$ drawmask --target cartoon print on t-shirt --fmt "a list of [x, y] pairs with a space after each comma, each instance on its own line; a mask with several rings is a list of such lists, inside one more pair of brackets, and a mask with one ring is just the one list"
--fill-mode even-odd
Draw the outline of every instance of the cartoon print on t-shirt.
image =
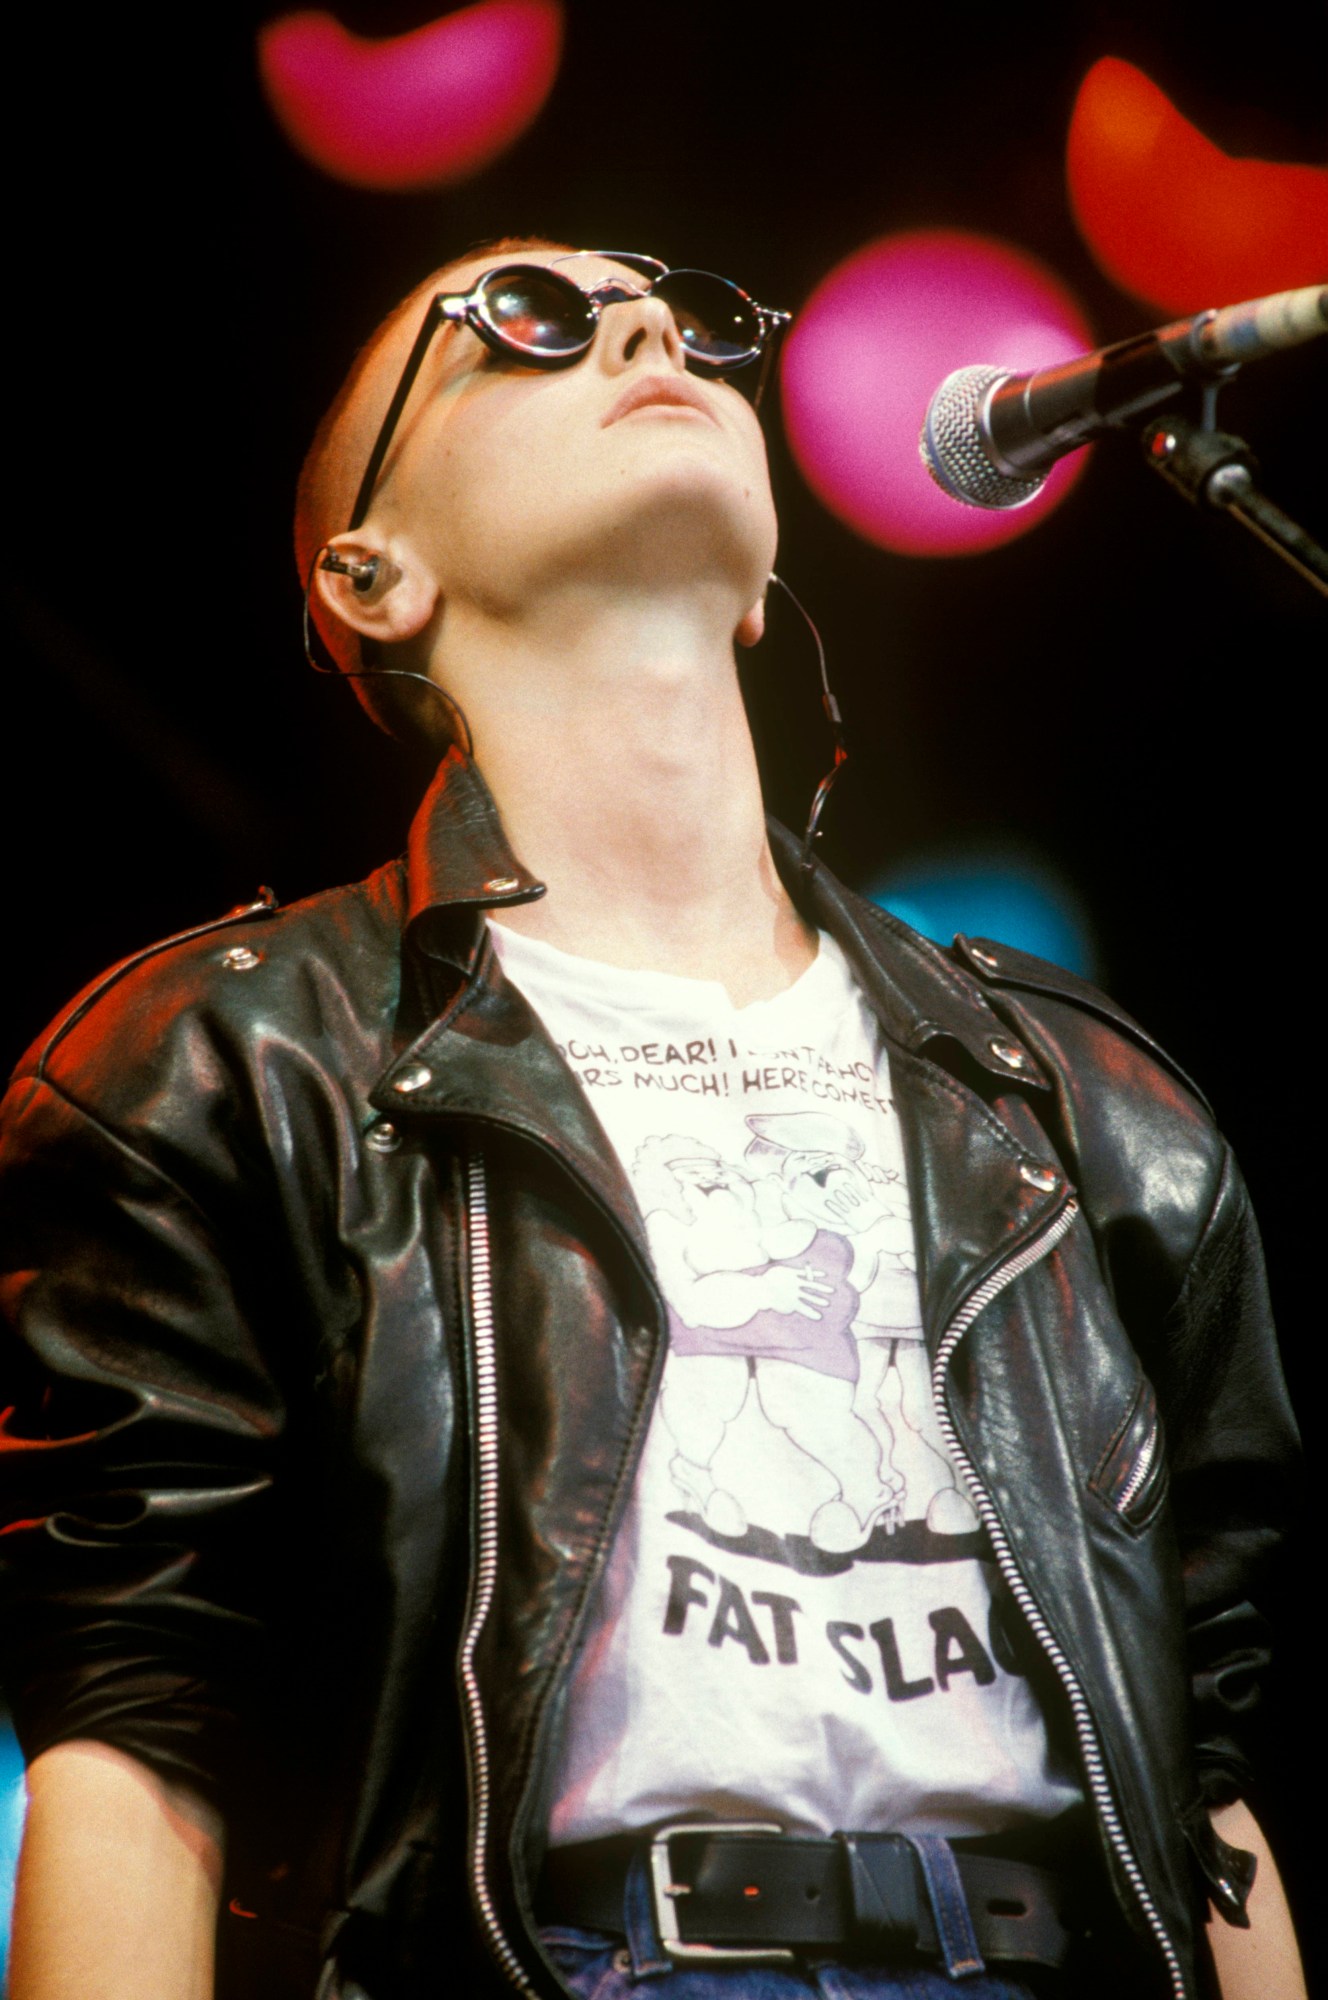
[[909, 1214], [906, 1128], [893, 1094], [892, 1056], [840, 950], [822, 935], [815, 967], [775, 999], [736, 1010], [713, 985], [584, 965], [531, 938], [511, 937], [511, 972], [542, 1016], [638, 1200], [667, 1308], [671, 1347], [572, 1673], [550, 1826], [556, 1841], [578, 1842], [687, 1816], [699, 1801], [728, 1816], [777, 1819], [801, 1832], [888, 1824], [926, 1833], [984, 1833], [1031, 1813], [1052, 1817], [1075, 1799], [1075, 1784], [1052, 1764], [1012, 1601], [1005, 1616], [990, 1541], [960, 1496], [931, 1403]]
[[845, 1275], [852, 1257], [842, 1237], [784, 1213], [750, 1175], [724, 1161], [717, 1150], [688, 1135], [665, 1135], [643, 1141], [634, 1161], [634, 1180], [644, 1200], [651, 1247], [669, 1307], [671, 1353], [662, 1391], [661, 1418], [677, 1449], [669, 1467], [674, 1483], [718, 1534], [741, 1537], [749, 1526], [741, 1502], [715, 1482], [710, 1464], [754, 1383], [764, 1417], [833, 1477], [838, 1491], [819, 1507], [807, 1531], [818, 1548], [841, 1551], [862, 1544], [880, 1518], [897, 1516], [901, 1482], [883, 1474], [879, 1446], [852, 1406], [858, 1369], [850, 1327], [858, 1296]]
[[710, 1538], [769, 1540], [751, 1519], [751, 1494], [740, 1499], [714, 1470], [725, 1439], [753, 1396], [762, 1418], [826, 1475], [801, 1534], [821, 1556], [853, 1556], [897, 1532], [907, 1516], [924, 1519], [932, 1534], [964, 1534], [976, 1526], [936, 1432], [917, 1311], [910, 1221], [901, 1189], [863, 1164], [864, 1144], [848, 1123], [825, 1112], [748, 1116], [749, 1139], [742, 1167], [691, 1134], [652, 1135], [637, 1148], [632, 1171], [669, 1312], [671, 1348], [661, 1395], [660, 1419], [674, 1446], [669, 1478]]
[[780, 1175], [786, 1212], [846, 1231], [854, 1244], [849, 1280], [859, 1295], [852, 1330], [857, 1346], [859, 1373], [855, 1408], [874, 1431], [883, 1454], [907, 1494], [907, 1515], [924, 1517], [933, 1533], [958, 1534], [976, 1530], [977, 1516], [968, 1497], [959, 1490], [936, 1424], [927, 1356], [919, 1320], [911, 1217], [900, 1178], [863, 1165], [864, 1143], [851, 1126], [831, 1113], [803, 1112], [748, 1116], [745, 1122], [755, 1135], [745, 1151], [747, 1160], [768, 1159]]

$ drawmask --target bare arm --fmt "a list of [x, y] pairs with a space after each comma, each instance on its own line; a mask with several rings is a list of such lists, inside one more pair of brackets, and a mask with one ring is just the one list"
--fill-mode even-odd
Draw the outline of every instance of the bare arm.
[[1257, 1822], [1244, 1804], [1237, 1802], [1212, 1813], [1214, 1826], [1224, 1840], [1257, 1856], [1258, 1870], [1248, 1907], [1250, 1929], [1233, 1928], [1215, 1914], [1207, 1930], [1223, 2000], [1306, 2000], [1307, 1991], [1290, 1913], [1275, 1862]]
[[189, 2000], [212, 2000], [215, 1927], [221, 1878], [222, 1828], [218, 1815], [186, 1787], [171, 1784], [132, 1757], [97, 1741], [72, 1741], [57, 1746], [35, 1759], [28, 1772], [29, 1806], [17, 1884], [9, 1994], [15, 2000]]

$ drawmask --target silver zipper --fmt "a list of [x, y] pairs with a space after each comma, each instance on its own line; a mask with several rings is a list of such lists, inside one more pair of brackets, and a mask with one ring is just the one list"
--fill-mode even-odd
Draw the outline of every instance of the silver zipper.
[[1144, 1485], [1150, 1473], [1156, 1453], [1160, 1432], [1159, 1424], [1155, 1419], [1145, 1439], [1131, 1475], [1117, 1502], [1117, 1509], [1120, 1514], [1126, 1514]]
[[1072, 1199], [1041, 1234], [996, 1270], [972, 1293], [949, 1324], [940, 1342], [932, 1372], [933, 1397], [941, 1432], [970, 1490], [986, 1529], [1001, 1573], [1028, 1623], [1050, 1661], [1068, 1696], [1084, 1768], [1099, 1818], [1166, 1961], [1175, 2000], [1186, 2000], [1186, 1983], [1178, 1955], [1149, 1891], [1120, 1821], [1088, 1703], [1070, 1661], [1054, 1637], [1020, 1571], [992, 1501], [958, 1437], [945, 1397], [945, 1376], [955, 1349], [980, 1312], [1008, 1285], [1051, 1252], [1069, 1230], [1078, 1213], [1078, 1203]]
[[477, 1469], [477, 1544], [468, 1618], [460, 1649], [460, 1677], [467, 1719], [471, 1769], [472, 1816], [469, 1867], [471, 1895], [492, 1953], [513, 1985], [532, 2000], [539, 1999], [502, 1927], [488, 1881], [487, 1846], [491, 1801], [491, 1776], [482, 1705], [474, 1663], [475, 1649], [492, 1605], [497, 1573], [498, 1539], [498, 1410], [487, 1187], [482, 1153], [475, 1149], [467, 1156], [466, 1179], [469, 1228], [469, 1281], [474, 1339], [474, 1434]]

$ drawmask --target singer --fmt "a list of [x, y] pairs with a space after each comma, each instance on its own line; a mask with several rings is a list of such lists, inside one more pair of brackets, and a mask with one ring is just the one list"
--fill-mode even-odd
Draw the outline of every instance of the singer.
[[313, 444], [299, 489], [298, 556], [322, 639], [379, 721], [428, 736], [439, 762], [402, 861], [286, 910], [267, 899], [127, 959], [71, 1005], [22, 1062], [4, 1109], [3, 1678], [29, 1760], [31, 1801], [16, 1916], [12, 2000], [365, 2000], [517, 1994], [609, 2000], [936, 2000], [1276, 1994], [1303, 1992], [1275, 1869], [1248, 1808], [1247, 1715], [1266, 1640], [1252, 1597], [1291, 1501], [1295, 1452], [1248, 1199], [1198, 1091], [1135, 1023], [1076, 977], [987, 940], [942, 950], [851, 894], [764, 812], [733, 650], [759, 642], [777, 531], [753, 390], [783, 319], [727, 281], [636, 257], [513, 239], [435, 271], [373, 334]]

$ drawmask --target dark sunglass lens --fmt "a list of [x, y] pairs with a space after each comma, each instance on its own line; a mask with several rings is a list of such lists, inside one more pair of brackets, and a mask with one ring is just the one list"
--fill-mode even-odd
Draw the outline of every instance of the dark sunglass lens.
[[503, 269], [491, 274], [484, 285], [484, 313], [491, 330], [516, 349], [546, 356], [573, 355], [584, 349], [593, 338], [597, 322], [584, 294], [570, 281], [553, 272], [523, 267]]
[[653, 289], [669, 306], [688, 354], [704, 367], [722, 368], [750, 358], [761, 342], [761, 328], [756, 312], [737, 287], [713, 274], [686, 270], [669, 272]]

